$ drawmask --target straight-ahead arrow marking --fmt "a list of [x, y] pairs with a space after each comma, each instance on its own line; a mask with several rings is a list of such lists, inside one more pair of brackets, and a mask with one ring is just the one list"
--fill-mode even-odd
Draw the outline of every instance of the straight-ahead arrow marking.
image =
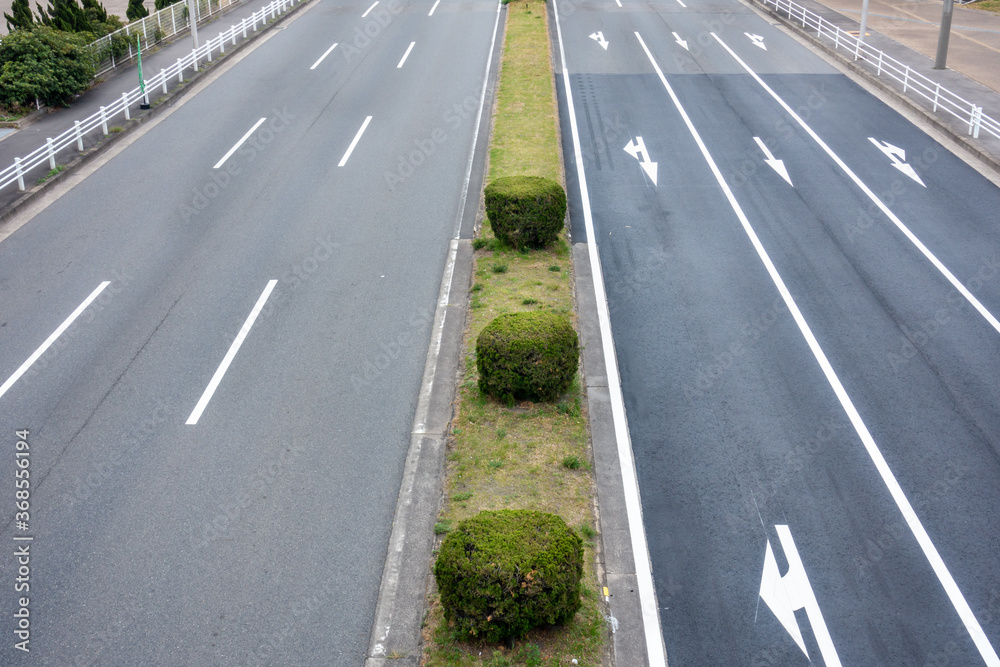
[[767, 50], [763, 37], [758, 35], [745, 32], [744, 34], [751, 40], [754, 45], [759, 47], [763, 49], [763, 50]]
[[893, 166], [921, 185], [926, 188], [926, 186], [913, 167], [905, 162], [906, 156], [905, 150], [895, 146], [887, 142], [881, 142], [872, 137], [868, 137], [870, 141], [891, 160]]
[[672, 33], [676, 41], [676, 43], [683, 47], [685, 50], [689, 50], [688, 44], [686, 40], [682, 40], [676, 31]]
[[775, 159], [773, 155], [764, 143], [759, 137], [754, 137], [754, 139], [765, 155], [765, 162], [775, 170], [789, 185], [794, 187], [783, 161], [779, 159]]
[[640, 165], [649, 177], [655, 186], [657, 185], [657, 173], [658, 167], [657, 162], [651, 161], [641, 136], [636, 136], [635, 141], [631, 140], [624, 148], [624, 150], [641, 162]]
[[609, 42], [605, 39], [602, 32], [599, 31], [594, 33], [589, 36], [590, 38], [595, 40], [604, 50], [608, 49]]

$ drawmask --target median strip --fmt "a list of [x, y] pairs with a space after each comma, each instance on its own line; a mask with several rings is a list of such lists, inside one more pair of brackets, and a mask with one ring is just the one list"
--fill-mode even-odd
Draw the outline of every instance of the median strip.
[[[543, 249], [522, 251], [500, 245], [487, 226], [474, 239], [475, 254], [464, 359], [456, 411], [448, 444], [444, 504], [434, 531], [442, 537], [482, 510], [536, 510], [559, 515], [584, 541], [583, 606], [567, 624], [533, 629], [521, 639], [495, 644], [458, 637], [446, 621], [437, 591], [432, 591], [424, 632], [425, 645], [422, 664], [429, 666], [601, 664], [607, 627], [602, 614], [596, 565], [597, 533], [585, 393], [580, 375], [556, 401], [507, 403], [490, 398], [480, 391], [475, 352], [479, 333], [499, 315], [514, 313], [554, 314], [575, 321], [572, 260], [566, 228], [554, 243]], [[511, 176], [539, 176], [564, 185], [546, 6], [539, 0], [516, 0], [507, 5], [507, 21], [489, 156], [488, 182]]]

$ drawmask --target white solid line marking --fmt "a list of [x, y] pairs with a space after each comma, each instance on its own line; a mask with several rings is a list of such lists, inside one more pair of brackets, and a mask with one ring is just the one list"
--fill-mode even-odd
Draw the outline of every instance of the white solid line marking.
[[556, 0], [554, 9], [564, 85], [573, 142], [591, 266], [611, 405], [635, 568], [647, 655], [650, 667], [666, 667], [666, 660], [648, 550], [642, 517], [642, 509], [633, 455], [620, 382], [620, 377], [615, 353], [605, 289], [595, 233], [572, 94]]
[[110, 283], [110, 281], [103, 281], [73, 312], [35, 351], [0, 387], [0, 397], [2, 397], [30, 367], [65, 331], [73, 322], [99, 295]]
[[317, 68], [321, 63], [334, 49], [339, 43], [335, 43], [325, 51], [310, 68], [311, 71]]
[[1000, 667], [1000, 660], [979, 624], [904, 493], [865, 424], [764, 248], [697, 131], [638, 32], [637, 37], [691, 134], [761, 259], [818, 363], [876, 467], [881, 477], [949, 597], [984, 659], [989, 667]]
[[261, 124], [265, 122], [266, 118], [265, 117], [258, 120], [257, 122], [213, 167], [215, 169], [219, 169], [231, 156], [252, 134]]
[[375, 0], [375, 1], [366, 11], [362, 16], [362, 18], [366, 18], [369, 13], [379, 4], [379, 0]]
[[338, 167], [343, 167], [347, 162], [365, 130], [372, 119], [372, 116], [368, 116], [358, 131], [338, 165]]
[[619, 8], [623, 7], [622, 6], [621, 0], [616, 0], [616, 3]]
[[268, 283], [216, 371], [185, 424], [190, 425], [196, 425], [205, 408], [206, 408], [218, 386], [266, 302], [269, 296], [277, 283], [277, 279], [272, 279]]
[[473, 141], [470, 151], [463, 183], [462, 194], [460, 198], [454, 232], [456, 239], [460, 235], [475, 156], [476, 147], [478, 143], [481, 121], [486, 100], [486, 94], [489, 82], [489, 75], [491, 70], [493, 54], [496, 44], [501, 11], [503, 6], [502, 2], [497, 2], [497, 6], [494, 29], [484, 75], [479, 106], [473, 130]]
[[1000, 332], [1000, 322], [975, 297], [881, 200], [829, 147], [795, 111], [783, 100], [716, 35], [712, 35], [729, 53], [785, 110], [810, 136], [844, 172], [848, 176], [940, 272], [969, 302], [987, 321], [996, 331]]
[[687, 8], [687, 5], [682, 1], [684, 0], [677, 0], [677, 1], [682, 7]]
[[403, 65], [414, 46], [416, 42], [411, 42], [409, 46], [399, 62], [396, 69], [401, 69]]
[[440, 0], [435, 0], [435, 1], [428, 15], [429, 16], [433, 16], [434, 12], [438, 6], [440, 2]]

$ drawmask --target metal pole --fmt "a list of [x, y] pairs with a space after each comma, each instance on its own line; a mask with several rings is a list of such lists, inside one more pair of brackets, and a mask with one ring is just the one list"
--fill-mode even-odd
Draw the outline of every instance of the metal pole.
[[936, 57], [934, 69], [946, 69], [946, 63], [953, 12], [954, 0], [944, 0], [943, 10]]
[[863, 0], [862, 13], [861, 15], [860, 30], [858, 38], [858, 48], [855, 54], [855, 60], [858, 56], [858, 51], [860, 51], [860, 44], [864, 41], [866, 33], [869, 7], [869, 0]]
[[195, 49], [199, 48], [197, 28], [197, 15], [196, 11], [197, 5], [197, 0], [188, 0], [187, 5], [188, 7], [189, 21], [193, 43], [193, 48]]

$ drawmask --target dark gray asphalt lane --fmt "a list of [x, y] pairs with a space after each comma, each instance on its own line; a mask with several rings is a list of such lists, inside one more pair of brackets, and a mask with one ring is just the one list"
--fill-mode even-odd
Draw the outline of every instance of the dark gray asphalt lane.
[[[741, 7], [665, 5], [661, 12], [608, 5], [576, 12], [562, 21], [573, 93], [636, 462], [668, 660], [672, 665], [795, 664], [824, 661], [810, 620], [801, 609], [795, 615], [809, 655], [805, 656], [759, 594], [769, 541], [783, 575], [788, 567], [775, 526], [788, 525], [842, 664], [980, 664], [984, 662], [825, 378], [690, 134], [632, 32], [639, 30], [695, 125], [958, 585], [994, 646], [1000, 638], [997, 580], [998, 481], [997, 334], [882, 214], [857, 222], [872, 203], [727, 53], [697, 35], [715, 31], [774, 88], [886, 202], [986, 304], [994, 304], [1000, 290], [991, 287], [1000, 246], [990, 229], [1000, 197], [995, 187], [893, 112]], [[888, 156], [870, 144], [869, 135], [904, 148], [929, 187], [923, 188], [892, 167]], [[639, 136], [659, 169], [656, 187], [623, 147]], [[756, 136], [787, 166], [794, 188], [767, 165]], [[578, 196], [573, 178], [574, 241], [584, 240]], [[610, 43], [606, 54], [588, 35], [599, 29]], [[763, 36], [769, 50], [758, 49], [743, 32]], [[674, 34], [702, 48], [682, 49]]]
[[[314, 7], [0, 245], [0, 363], [5, 380], [102, 279], [115, 282], [39, 369], [0, 399], [1, 432], [32, 429], [33, 515], [32, 664], [220, 664], [359, 665], [363, 661], [448, 242], [453, 238], [496, 8], [494, 3], [466, 3], [428, 17], [431, 3], [408, 3], [399, 14], [374, 11], [362, 20], [366, 4]], [[196, 426], [184, 424], [269, 280], [279, 281]], [[269, 119], [219, 171], [211, 168], [261, 116]], [[337, 166], [367, 116], [373, 117], [344, 167]], [[13, 499], [12, 476], [4, 476], [0, 496]], [[308, 69], [334, 41], [340, 44], [315, 70]], [[4, 580], [13, 580], [14, 564], [7, 558], [0, 567]], [[417, 42], [402, 69], [396, 66], [411, 41]], [[17, 657], [6, 644], [0, 662]]]

